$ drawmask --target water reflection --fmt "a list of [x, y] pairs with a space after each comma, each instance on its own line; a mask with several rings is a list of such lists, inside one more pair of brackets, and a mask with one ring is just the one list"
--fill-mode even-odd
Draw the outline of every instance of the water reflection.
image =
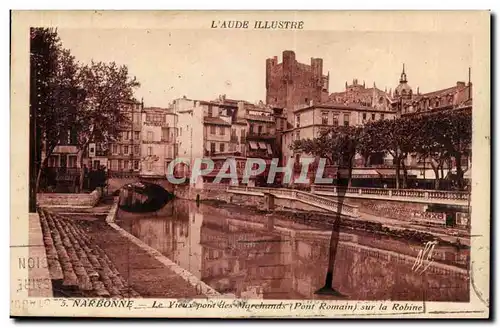
[[[324, 284], [324, 277], [328, 260], [329, 230], [324, 233], [319, 230], [290, 228], [291, 224], [282, 224], [272, 216], [244, 216], [203, 204], [198, 208], [194, 202], [175, 200], [156, 212], [149, 214], [118, 212], [119, 224], [136, 236], [220, 292], [240, 297], [275, 299], [329, 299], [313, 293]], [[367, 300], [393, 300], [468, 301], [469, 289], [467, 270], [461, 269], [439, 271], [435, 265], [422, 274], [412, 271], [414, 258], [422, 247], [391, 239], [378, 237], [370, 234], [347, 233], [342, 232], [335, 267], [334, 286], [350, 299]], [[468, 253], [461, 251], [437, 247], [434, 261], [451, 262], [455, 267], [468, 260]]]

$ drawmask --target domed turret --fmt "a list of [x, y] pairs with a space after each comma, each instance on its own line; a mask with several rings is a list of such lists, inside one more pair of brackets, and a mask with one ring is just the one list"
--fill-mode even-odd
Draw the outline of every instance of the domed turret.
[[400, 97], [404, 99], [411, 99], [412, 95], [412, 88], [408, 85], [407, 81], [407, 77], [405, 71], [405, 67], [403, 63], [403, 68], [400, 79], [399, 84], [396, 88], [394, 92], [394, 97]]

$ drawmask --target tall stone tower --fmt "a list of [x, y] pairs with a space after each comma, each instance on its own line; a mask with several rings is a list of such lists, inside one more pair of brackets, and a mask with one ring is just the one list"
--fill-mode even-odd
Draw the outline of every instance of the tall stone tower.
[[311, 58], [310, 65], [297, 62], [294, 51], [284, 50], [282, 56], [282, 63], [278, 63], [277, 56], [266, 59], [266, 103], [269, 105], [291, 109], [298, 105], [308, 104], [312, 101], [318, 103], [327, 100], [328, 94], [329, 74], [323, 76], [323, 60], [320, 58]]

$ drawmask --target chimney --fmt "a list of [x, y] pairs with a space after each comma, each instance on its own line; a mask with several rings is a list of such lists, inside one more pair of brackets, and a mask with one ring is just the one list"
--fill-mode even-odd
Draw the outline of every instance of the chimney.
[[246, 113], [243, 101], [239, 101], [237, 104], [237, 116], [235, 117], [239, 118], [237, 119], [244, 118]]
[[464, 88], [466, 86], [465, 82], [461, 81], [457, 81], [456, 85], [458, 86], [456, 87]]

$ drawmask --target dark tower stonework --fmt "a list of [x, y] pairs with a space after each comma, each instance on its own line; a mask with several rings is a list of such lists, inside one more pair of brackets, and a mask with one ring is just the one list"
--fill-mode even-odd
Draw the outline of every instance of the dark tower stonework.
[[273, 106], [290, 108], [291, 109], [298, 105], [308, 104], [312, 101], [318, 103], [325, 101], [328, 97], [329, 74], [323, 76], [323, 60], [320, 58], [311, 58], [310, 65], [297, 62], [294, 51], [287, 50], [282, 53], [282, 63], [278, 63], [278, 57], [266, 59], [266, 103]]

